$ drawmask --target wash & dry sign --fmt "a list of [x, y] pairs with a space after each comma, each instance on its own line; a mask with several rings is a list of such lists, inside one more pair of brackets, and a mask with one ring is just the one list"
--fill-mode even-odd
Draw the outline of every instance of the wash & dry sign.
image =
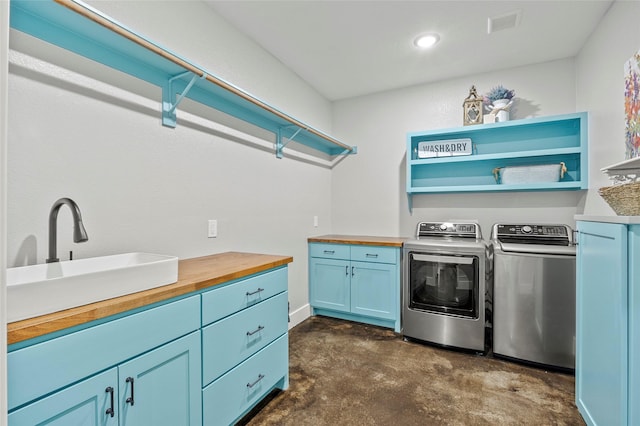
[[464, 138], [462, 139], [456, 139], [444, 140], [429, 142], [422, 142], [418, 143], [418, 158], [444, 157], [451, 156], [472, 155], [472, 142], [470, 138]]

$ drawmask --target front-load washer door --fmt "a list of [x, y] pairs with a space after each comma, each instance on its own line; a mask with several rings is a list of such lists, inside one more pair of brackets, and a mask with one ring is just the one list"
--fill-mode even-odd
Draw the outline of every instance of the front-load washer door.
[[409, 258], [408, 283], [409, 309], [430, 312], [462, 316], [470, 318], [478, 318], [479, 308], [479, 258], [475, 256], [433, 254], [418, 252], [409, 252]]

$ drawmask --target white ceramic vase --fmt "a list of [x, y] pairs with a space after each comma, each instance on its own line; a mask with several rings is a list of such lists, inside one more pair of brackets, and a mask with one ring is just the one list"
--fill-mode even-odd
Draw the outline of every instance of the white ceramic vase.
[[[510, 117], [509, 110], [507, 109], [503, 109], [496, 114], [496, 121], [499, 122], [508, 121]], [[500, 99], [492, 102], [493, 107], [494, 109], [498, 108], [502, 108], [506, 107], [510, 104], [511, 100], [507, 99]]]

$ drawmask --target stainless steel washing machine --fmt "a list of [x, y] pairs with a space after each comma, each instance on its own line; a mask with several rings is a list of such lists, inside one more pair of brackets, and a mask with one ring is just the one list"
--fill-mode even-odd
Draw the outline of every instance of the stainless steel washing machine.
[[403, 246], [403, 277], [402, 330], [405, 337], [445, 346], [486, 353], [485, 327], [488, 320], [486, 298], [490, 293], [490, 257], [488, 253], [488, 244], [482, 240], [480, 228], [477, 223], [447, 222], [420, 222], [417, 227], [416, 238], [405, 242]]
[[572, 229], [567, 225], [535, 224], [495, 224], [491, 236], [494, 260], [493, 351], [495, 356], [568, 370], [575, 370], [575, 251]]

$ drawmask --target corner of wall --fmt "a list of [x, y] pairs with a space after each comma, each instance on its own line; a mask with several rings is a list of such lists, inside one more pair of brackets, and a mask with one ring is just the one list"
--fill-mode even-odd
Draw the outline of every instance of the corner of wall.
[[7, 345], [6, 336], [6, 219], [6, 185], [7, 169], [6, 165], [7, 157], [7, 107], [8, 63], [9, 13], [9, 2], [0, 1], [0, 28], [2, 32], [0, 51], [0, 183], [0, 228], [0, 282], [0, 346], [3, 350], [0, 350], [0, 426], [6, 425], [7, 421], [6, 415], [7, 411], [6, 349]]

